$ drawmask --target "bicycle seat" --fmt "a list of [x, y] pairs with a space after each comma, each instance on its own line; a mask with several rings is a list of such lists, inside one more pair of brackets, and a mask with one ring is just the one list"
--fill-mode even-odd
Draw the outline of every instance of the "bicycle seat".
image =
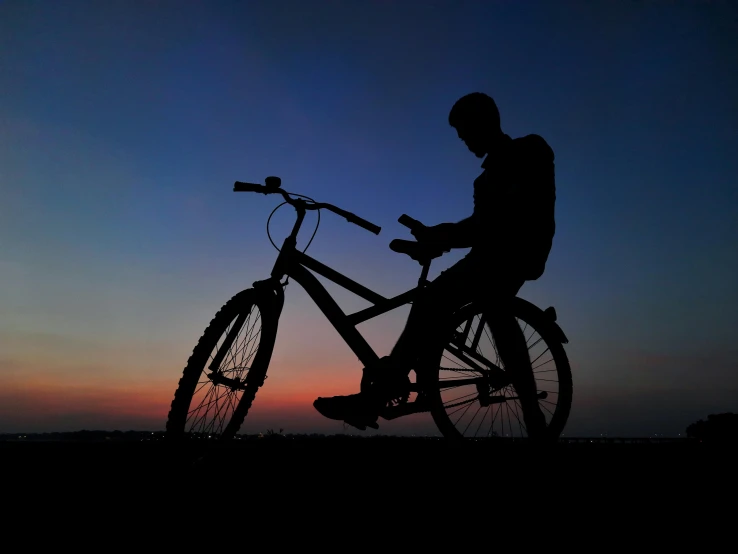
[[438, 245], [420, 243], [416, 241], [412, 241], [399, 239], [393, 239], [389, 245], [391, 249], [396, 252], [405, 254], [417, 261], [422, 265], [428, 264], [431, 260], [439, 257], [450, 251]]

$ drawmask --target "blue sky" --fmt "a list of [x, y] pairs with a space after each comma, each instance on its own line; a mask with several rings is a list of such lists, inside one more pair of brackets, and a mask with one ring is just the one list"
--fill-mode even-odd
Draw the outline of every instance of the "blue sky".
[[[378, 237], [326, 213], [310, 254], [387, 296], [404, 291], [417, 280], [417, 265], [387, 248], [390, 239], [409, 235], [395, 220], [403, 212], [430, 224], [462, 219], [472, 212], [472, 180], [480, 173], [479, 160], [468, 152], [446, 121], [452, 103], [467, 92], [482, 91], [496, 98], [505, 132], [514, 137], [540, 133], [555, 150], [557, 179], [556, 236], [544, 277], [523, 287], [520, 295], [543, 307], [554, 304], [567, 335], [576, 389], [568, 434], [675, 434], [708, 413], [738, 410], [737, 332], [738, 282], [738, 11], [727, 2], [655, 3], [607, 2], [3, 2], [0, 6], [0, 308], [0, 431], [93, 428], [161, 428], [182, 367], [210, 318], [229, 297], [267, 274], [276, 255], [264, 232], [273, 198], [231, 193], [234, 180], [257, 181], [276, 173], [285, 187], [343, 207], [383, 227]], [[341, 428], [314, 415], [309, 396], [355, 392], [360, 364], [296, 284], [290, 287], [262, 411], [254, 411], [254, 426], [340, 432]], [[388, 352], [403, 326], [406, 308], [360, 327], [377, 351]], [[276, 214], [271, 233], [280, 238], [292, 224], [287, 210]], [[347, 310], [366, 304], [340, 291], [337, 296]], [[434, 264], [432, 276], [460, 258], [461, 251]], [[399, 420], [382, 431], [405, 433]]]

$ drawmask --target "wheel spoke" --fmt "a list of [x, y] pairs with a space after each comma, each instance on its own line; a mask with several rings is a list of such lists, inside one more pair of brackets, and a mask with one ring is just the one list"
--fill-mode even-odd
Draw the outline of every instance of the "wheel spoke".
[[[256, 303], [244, 304], [243, 297], [231, 299], [234, 303], [223, 307], [206, 331], [190, 359], [183, 378], [180, 382], [180, 389], [190, 374], [190, 395], [182, 401], [177, 395], [184, 394], [178, 388], [167, 425], [167, 431], [220, 436], [225, 432], [231, 433], [237, 431], [230, 423], [244, 395], [251, 385], [245, 384], [252, 361], [262, 342], [263, 315]], [[215, 360], [221, 360], [219, 367], [209, 374], [209, 368]], [[226, 338], [231, 342], [226, 350]]]
[[[539, 367], [541, 367], [549, 363], [554, 361], [553, 356], [551, 359], [536, 366], [533, 366], [533, 370], [534, 370]], [[555, 369], [551, 370], [543, 370], [539, 372], [552, 371], [558, 371]]]
[[[519, 404], [517, 400], [513, 400], [513, 404], [514, 410], [513, 415], [515, 415], [516, 419], [517, 419], [521, 429], [521, 431], [525, 431], [527, 434], [527, 429], [526, 429], [524, 424], [521, 420], [519, 416], [518, 408]], [[521, 409], [522, 411], [522, 406]]]
[[500, 415], [501, 406], [503, 405], [499, 404], [495, 406], [497, 408], [491, 422], [490, 427], [490, 433], [494, 431], [494, 424], [496, 420], [498, 415]]
[[451, 403], [456, 402], [463, 399], [473, 395], [477, 394], [477, 390], [472, 392], [464, 395], [453, 399], [448, 401], [444, 403], [445, 407], [450, 408], [448, 407], [453, 407], [454, 405], [449, 403]]
[[[451, 361], [451, 367], [439, 368], [437, 384], [441, 402], [432, 412], [444, 435], [464, 437], [495, 436], [516, 438], [527, 436], [526, 413], [516, 391], [505, 374], [507, 370], [501, 360], [495, 338], [488, 323], [489, 319], [479, 312], [465, 318], [456, 328], [455, 342], [446, 347], [441, 359]], [[537, 393], [546, 393], [547, 399], [538, 398], [538, 405], [546, 418], [546, 424], [550, 425], [562, 401], [566, 402], [564, 422], [568, 414], [571, 392], [569, 368], [564, 356], [563, 362], [567, 365], [561, 368], [556, 351], [548, 341], [552, 340], [545, 329], [537, 330], [538, 320], [518, 317], [516, 319], [528, 350], [531, 371], [535, 380]], [[474, 367], [483, 359], [489, 369]], [[562, 371], [566, 372], [567, 379], [562, 383]], [[485, 406], [484, 398], [490, 398], [491, 402]], [[562, 386], [566, 392], [566, 396], [562, 397]], [[463, 340], [464, 349], [458, 349]]]
[[546, 348], [540, 355], [533, 360], [531, 362], [531, 366], [542, 356], [547, 352], [549, 351], [549, 348]]
[[[544, 373], [553, 372], [557, 372], [557, 370], [556, 369], [546, 370], [535, 371], [535, 367], [534, 367], [533, 368], [533, 373]], [[540, 367], [541, 366], [536, 366], [536, 367]], [[552, 361], [551, 359], [550, 361]]]
[[456, 407], [457, 409], [451, 412], [447, 412], [449, 416], [454, 414], [461, 410], [464, 406], [468, 406], [477, 401], [477, 397], [475, 397], [447, 406], [446, 408]]
[[488, 405], [486, 410], [484, 414], [480, 420], [479, 424], [476, 430], [475, 431], [474, 436], [476, 437], [481, 427], [489, 412], [492, 405], [490, 405], [492, 404]]
[[470, 402], [467, 407], [464, 411], [459, 417], [454, 424], [454, 425], [458, 424], [458, 423], [461, 419], [466, 413], [472, 405], [473, 402]]

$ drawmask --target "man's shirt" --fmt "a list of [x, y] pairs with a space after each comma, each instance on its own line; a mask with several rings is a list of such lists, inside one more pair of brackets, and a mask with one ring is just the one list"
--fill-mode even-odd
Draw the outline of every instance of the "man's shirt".
[[495, 269], [516, 274], [528, 280], [535, 280], [543, 274], [555, 231], [554, 209], [555, 195], [554, 153], [544, 139], [536, 134], [514, 139], [505, 135], [502, 146], [492, 154], [488, 155], [482, 164], [483, 172], [474, 182], [474, 211], [469, 229], [473, 236], [470, 257]]

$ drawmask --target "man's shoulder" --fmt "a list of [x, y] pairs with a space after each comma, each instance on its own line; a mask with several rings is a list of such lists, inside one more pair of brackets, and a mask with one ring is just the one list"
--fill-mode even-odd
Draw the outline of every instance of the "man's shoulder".
[[526, 157], [534, 157], [542, 160], [553, 161], [554, 157], [554, 152], [544, 138], [536, 134], [532, 134], [521, 137], [512, 140], [513, 147], [517, 154]]

